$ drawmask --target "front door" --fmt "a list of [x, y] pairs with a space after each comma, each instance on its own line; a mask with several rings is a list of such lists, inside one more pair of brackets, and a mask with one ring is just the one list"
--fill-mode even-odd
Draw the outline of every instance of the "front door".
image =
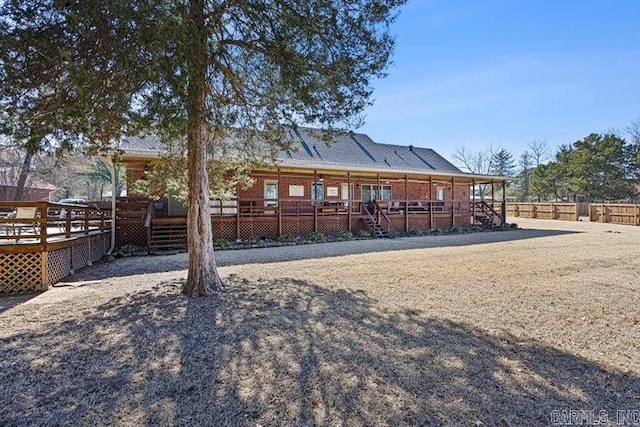
[[278, 181], [265, 181], [264, 186], [264, 192], [265, 206], [272, 207], [277, 206], [278, 202]]

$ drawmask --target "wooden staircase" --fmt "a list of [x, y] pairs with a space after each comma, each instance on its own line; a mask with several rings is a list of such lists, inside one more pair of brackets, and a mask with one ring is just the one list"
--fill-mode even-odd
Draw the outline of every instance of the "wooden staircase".
[[483, 201], [472, 204], [473, 216], [474, 225], [480, 226], [486, 229], [492, 229], [504, 225], [504, 217], [494, 210], [488, 203]]
[[187, 228], [186, 223], [178, 222], [168, 222], [166, 223], [160, 222], [158, 223], [154, 223], [150, 230], [149, 243], [149, 252], [152, 253], [168, 250], [187, 250]]
[[364, 221], [374, 237], [379, 238], [390, 238], [388, 231], [383, 225], [379, 223], [371, 213], [367, 207], [363, 205], [363, 209], [366, 214]]
[[390, 237], [388, 232], [382, 225], [378, 223], [374, 220], [369, 218], [365, 218], [364, 221], [374, 237], [381, 238], [388, 238]]

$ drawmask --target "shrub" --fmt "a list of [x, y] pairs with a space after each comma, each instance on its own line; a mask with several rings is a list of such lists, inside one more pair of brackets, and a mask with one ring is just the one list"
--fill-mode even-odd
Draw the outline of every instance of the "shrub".
[[315, 232], [311, 232], [308, 237], [310, 241], [317, 242], [321, 242], [326, 240], [326, 238], [323, 233], [314, 231]]
[[389, 231], [389, 237], [392, 238], [397, 238], [402, 236], [402, 233], [396, 230], [393, 230]]
[[422, 231], [420, 229], [416, 228], [411, 228], [409, 232], [410, 235], [418, 236], [422, 235]]
[[138, 249], [138, 247], [132, 244], [126, 244], [122, 246], [117, 250], [116, 255], [123, 256], [130, 256], [135, 254]]
[[429, 229], [427, 233], [430, 235], [438, 235], [442, 234], [442, 231], [438, 228], [431, 228], [433, 229]]
[[371, 232], [367, 230], [360, 230], [359, 233], [359, 237], [364, 238], [371, 238], [372, 236]]
[[339, 237], [340, 240], [351, 240], [353, 237], [353, 233], [350, 231], [346, 230], [341, 232], [340, 232], [338, 237]]
[[216, 247], [220, 249], [228, 249], [232, 246], [230, 242], [225, 239], [216, 239], [214, 242], [214, 247]]
[[249, 236], [248, 242], [252, 247], [263, 246], [264, 246], [264, 242], [262, 238], [257, 236], [251, 236], [250, 238]]
[[451, 228], [450, 232], [453, 234], [459, 234], [463, 232], [461, 228], [456, 226], [455, 226]]
[[287, 233], [280, 235], [278, 239], [281, 242], [289, 243], [291, 242], [295, 242], [296, 238], [291, 234]]

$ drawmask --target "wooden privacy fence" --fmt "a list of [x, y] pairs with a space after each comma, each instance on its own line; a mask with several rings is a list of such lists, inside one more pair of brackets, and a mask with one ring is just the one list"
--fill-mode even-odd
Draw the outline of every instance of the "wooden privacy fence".
[[581, 215], [588, 214], [590, 221], [597, 222], [640, 226], [640, 204], [628, 204], [594, 203], [590, 204], [578, 203], [509, 203], [507, 206], [507, 214], [512, 217], [545, 219], [578, 221]]
[[640, 226], [640, 204], [590, 204], [589, 211], [589, 217], [590, 221], [597, 222], [609, 223]]
[[507, 208], [507, 215], [513, 217], [529, 218], [576, 221], [579, 221], [579, 204], [575, 203], [508, 203]]

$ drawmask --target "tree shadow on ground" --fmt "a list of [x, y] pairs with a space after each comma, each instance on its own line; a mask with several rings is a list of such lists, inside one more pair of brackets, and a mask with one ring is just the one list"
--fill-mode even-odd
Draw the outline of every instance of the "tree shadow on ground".
[[33, 298], [39, 296], [43, 292], [33, 292], [35, 293], [23, 294], [4, 294], [0, 293], [0, 314], [7, 310], [8, 310], [28, 301]]
[[[405, 250], [478, 245], [519, 240], [575, 234], [580, 232], [557, 230], [526, 230], [495, 231], [470, 234], [414, 237], [391, 239], [379, 239], [286, 246], [275, 248], [262, 248], [216, 251], [216, 261], [219, 267], [258, 263], [260, 264], [287, 261], [328, 258], [341, 256]], [[80, 271], [74, 275], [65, 279], [56, 286], [64, 286], [69, 284], [87, 281], [98, 281], [106, 278], [128, 276], [136, 274], [162, 273], [187, 269], [187, 253], [180, 254], [145, 257], [135, 257], [120, 259], [113, 262], [98, 264]]]
[[188, 299], [179, 294], [180, 283], [165, 283], [147, 291], [120, 297], [85, 311], [83, 315], [36, 331], [26, 330], [0, 338], [0, 425], [247, 425], [474, 425], [549, 425], [552, 410], [577, 409], [610, 411], [637, 408], [640, 396], [640, 377], [619, 373], [579, 357], [532, 341], [521, 341], [510, 335], [492, 336], [473, 326], [430, 317], [428, 313], [411, 310], [382, 310], [366, 293], [327, 289], [295, 279], [252, 281], [233, 276], [229, 281], [230, 291], [210, 298]]

